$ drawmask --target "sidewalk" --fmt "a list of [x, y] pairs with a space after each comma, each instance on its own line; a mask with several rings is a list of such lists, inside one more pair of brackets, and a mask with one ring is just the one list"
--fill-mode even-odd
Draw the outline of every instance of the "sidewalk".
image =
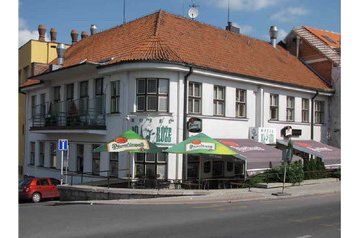
[[336, 193], [340, 193], [341, 189], [341, 184], [339, 180], [330, 178], [327, 179], [309, 180], [302, 182], [301, 185], [296, 185], [286, 184], [284, 192], [290, 194], [286, 196], [276, 196], [271, 194], [283, 191], [282, 190], [282, 184], [269, 184], [267, 188], [256, 188], [232, 189], [210, 190], [185, 190], [187, 194], [200, 194], [197, 192], [202, 191], [203, 195], [167, 197], [142, 199], [130, 199], [108, 200], [75, 201], [59, 202], [55, 205], [76, 204], [141, 204], [146, 205], [153, 204], [188, 204], [211, 203], [219, 203], [232, 202], [256, 200], [276, 199], [280, 199], [297, 197], [319, 195]]

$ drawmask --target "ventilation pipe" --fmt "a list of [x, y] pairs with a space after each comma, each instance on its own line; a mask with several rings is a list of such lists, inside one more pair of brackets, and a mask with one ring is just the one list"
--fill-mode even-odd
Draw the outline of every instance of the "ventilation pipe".
[[78, 40], [78, 33], [75, 29], [71, 31], [72, 44], [76, 43]]
[[95, 34], [97, 29], [96, 25], [92, 24], [90, 28], [91, 35], [94, 35]]
[[269, 32], [272, 46], [275, 48], [276, 48], [277, 42], [278, 30], [277, 26], [271, 26]]
[[82, 31], [81, 34], [81, 40], [82, 40], [90, 35], [86, 32], [84, 31]]
[[45, 25], [40, 24], [38, 27], [39, 39], [37, 40], [41, 41], [45, 41], [45, 37], [46, 29]]
[[51, 28], [50, 32], [51, 42], [56, 42], [57, 36], [57, 30], [55, 28]]
[[57, 45], [57, 57], [58, 55], [57, 61], [58, 65], [63, 65], [64, 61], [64, 59], [65, 49], [66, 51], [65, 46], [63, 43], [61, 43]]

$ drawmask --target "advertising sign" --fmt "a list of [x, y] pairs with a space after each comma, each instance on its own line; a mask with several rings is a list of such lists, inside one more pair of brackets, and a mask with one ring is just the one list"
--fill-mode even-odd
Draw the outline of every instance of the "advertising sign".
[[176, 143], [176, 124], [174, 119], [170, 116], [163, 116], [153, 117], [147, 116], [149, 117], [136, 117], [132, 119], [131, 125], [131, 129], [146, 139], [153, 143], [165, 145], [171, 145]]
[[251, 127], [249, 130], [249, 135], [250, 139], [254, 140], [261, 143], [268, 144], [275, 144], [276, 142], [276, 129], [274, 128], [266, 128], [262, 127], [254, 128], [256, 127]]
[[115, 141], [108, 143], [107, 148], [108, 152], [118, 152], [132, 150], [140, 150], [149, 149], [149, 145], [147, 141], [146, 140], [138, 139], [128, 139], [124, 137], [119, 137], [115, 139]]

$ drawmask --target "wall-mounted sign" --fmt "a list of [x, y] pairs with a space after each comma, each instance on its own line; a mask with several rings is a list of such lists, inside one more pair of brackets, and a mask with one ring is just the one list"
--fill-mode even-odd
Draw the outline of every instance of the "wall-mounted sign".
[[202, 120], [199, 118], [192, 117], [190, 118], [189, 119], [187, 123], [187, 130], [190, 132], [194, 133], [198, 133], [202, 131]]
[[169, 116], [147, 117], [138, 117], [133, 118], [131, 122], [131, 129], [142, 136], [144, 138], [148, 140], [153, 143], [162, 144], [166, 144], [171, 145], [176, 143], [176, 124], [173, 117]]
[[258, 142], [266, 144], [275, 144], [276, 142], [276, 129], [274, 128], [266, 128], [262, 127], [254, 128], [256, 127], [251, 127], [249, 130], [249, 138]]

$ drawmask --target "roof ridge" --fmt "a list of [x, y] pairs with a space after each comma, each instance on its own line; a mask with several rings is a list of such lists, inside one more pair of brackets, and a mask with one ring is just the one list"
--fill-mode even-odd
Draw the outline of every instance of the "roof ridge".
[[336, 32], [324, 29], [322, 29], [306, 26], [301, 26], [307, 29], [308, 31], [309, 29], [309, 28], [321, 31], [323, 31], [335, 34], [340, 35], [342, 34], [337, 32]]
[[160, 23], [162, 19], [163, 12], [164, 11], [160, 10], [157, 15], [156, 24], [155, 29], [154, 36], [158, 36], [159, 32]]

